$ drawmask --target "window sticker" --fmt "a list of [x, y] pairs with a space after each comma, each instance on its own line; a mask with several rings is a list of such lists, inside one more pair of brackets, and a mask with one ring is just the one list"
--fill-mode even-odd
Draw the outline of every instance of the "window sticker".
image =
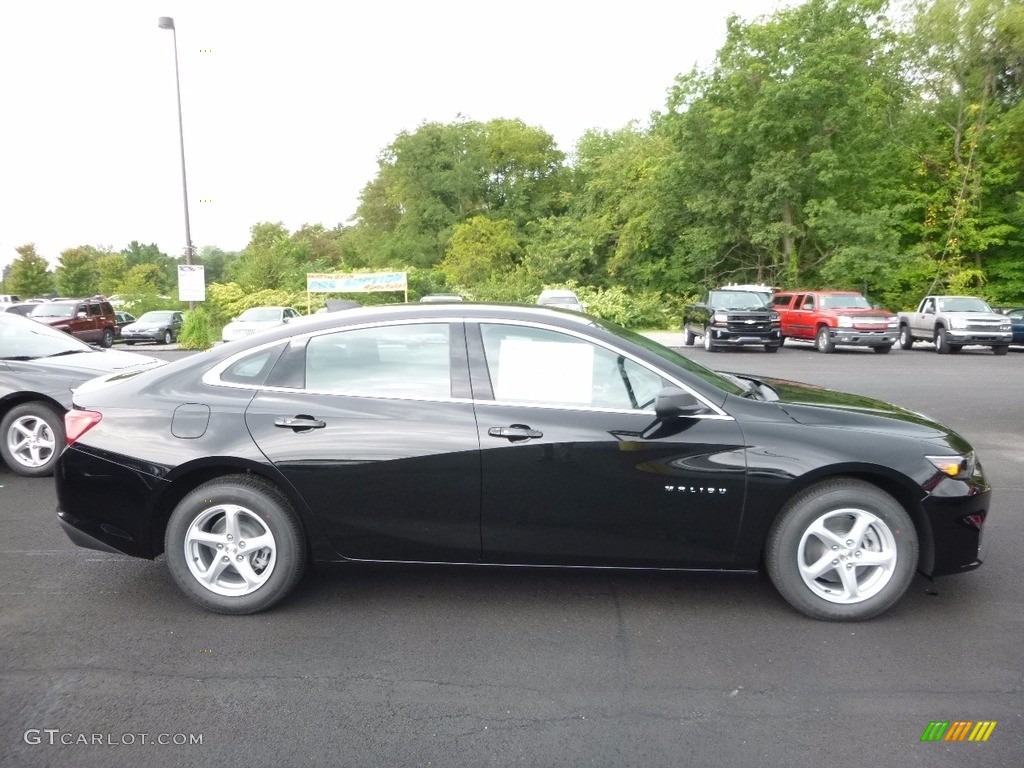
[[539, 341], [524, 339], [502, 339], [499, 350], [498, 378], [495, 387], [495, 399], [590, 404], [592, 396], [594, 349], [590, 344]]

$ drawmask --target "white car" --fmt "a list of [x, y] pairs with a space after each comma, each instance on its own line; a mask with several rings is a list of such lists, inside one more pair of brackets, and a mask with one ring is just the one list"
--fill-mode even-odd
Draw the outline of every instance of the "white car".
[[573, 291], [565, 289], [548, 289], [541, 292], [537, 300], [538, 305], [572, 310], [579, 312], [585, 312], [587, 305], [581, 303], [577, 296]]
[[222, 333], [222, 341], [227, 342], [242, 339], [259, 331], [278, 326], [289, 322], [294, 318], [301, 317], [301, 313], [291, 307], [273, 306], [269, 307], [254, 307], [246, 310], [240, 315], [224, 326]]

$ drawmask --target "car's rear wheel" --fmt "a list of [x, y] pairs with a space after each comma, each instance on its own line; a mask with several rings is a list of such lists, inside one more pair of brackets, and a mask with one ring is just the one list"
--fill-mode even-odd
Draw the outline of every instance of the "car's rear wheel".
[[789, 502], [774, 523], [767, 539], [765, 559], [769, 576], [780, 593], [793, 607], [812, 618], [828, 620], [864, 620], [880, 614], [899, 600], [912, 581], [918, 563], [918, 537], [909, 515], [893, 497], [870, 483], [852, 479], [837, 479], [820, 483], [805, 490]]
[[29, 477], [38, 477], [50, 475], [65, 443], [63, 416], [54, 407], [42, 402], [27, 402], [13, 407], [0, 422], [0, 453], [10, 469], [17, 474]]
[[247, 476], [235, 475], [208, 482], [185, 496], [172, 513], [165, 535], [165, 548], [169, 569], [178, 586], [193, 600], [211, 611], [228, 614], [249, 614], [265, 610], [284, 598], [299, 581], [305, 569], [306, 555], [305, 542], [297, 516], [285, 496], [269, 482]]
[[104, 348], [109, 348], [113, 345], [114, 339], [114, 331], [110, 328], [105, 328], [103, 331], [100, 342], [100, 346]]
[[818, 351], [824, 353], [832, 353], [835, 349], [835, 345], [832, 341], [830, 335], [828, 326], [820, 326], [816, 334], [815, 344]]
[[689, 346], [693, 346], [695, 339], [695, 335], [689, 328], [684, 326], [683, 331], [683, 341], [684, 345]]
[[901, 348], [904, 350], [908, 350], [913, 347], [914, 341], [910, 328], [906, 325], [902, 325], [900, 329], [899, 343]]

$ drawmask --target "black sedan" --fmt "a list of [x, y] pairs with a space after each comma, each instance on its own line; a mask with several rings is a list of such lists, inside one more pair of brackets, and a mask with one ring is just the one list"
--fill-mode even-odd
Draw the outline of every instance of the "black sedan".
[[72, 540], [83, 546], [153, 559], [163, 551], [178, 587], [199, 604], [216, 612], [242, 614], [267, 609], [294, 588], [308, 564], [374, 561], [754, 572], [764, 566], [780, 593], [799, 611], [820, 619], [864, 619], [879, 614], [901, 598], [917, 570], [933, 576], [977, 568], [991, 492], [973, 450], [963, 438], [928, 418], [876, 400], [788, 382], [715, 373], [643, 337], [590, 317], [540, 308], [463, 304], [426, 304], [355, 309], [282, 326], [136, 376], [93, 381], [76, 392], [56, 477], [59, 520]]
[[26, 476], [41, 476], [51, 474], [64, 441], [63, 413], [71, 404], [72, 388], [94, 377], [159, 364], [158, 360], [145, 356], [116, 351], [98, 349], [48, 325], [14, 314], [0, 313], [0, 455], [13, 472]]
[[169, 344], [176, 340], [184, 321], [182, 312], [169, 310], [148, 311], [140, 317], [122, 327], [120, 335], [127, 345], [133, 345], [139, 342], [149, 342]]

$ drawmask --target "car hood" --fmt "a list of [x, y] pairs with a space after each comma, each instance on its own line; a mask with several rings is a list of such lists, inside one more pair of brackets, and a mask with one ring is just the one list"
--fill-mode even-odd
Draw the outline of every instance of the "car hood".
[[35, 359], [30, 361], [25, 361], [25, 365], [33, 367], [42, 372], [52, 371], [70, 375], [80, 373], [84, 380], [101, 374], [122, 372], [131, 369], [140, 369], [162, 365], [167, 361], [153, 357], [114, 350], [95, 350]]
[[953, 433], [947, 428], [930, 418], [888, 402], [860, 395], [833, 390], [813, 385], [780, 379], [742, 375], [741, 377], [768, 386], [777, 394], [778, 400], [776, 404], [793, 420], [802, 424], [861, 429], [883, 432], [899, 432], [904, 435], [913, 434], [924, 440], [949, 437]]

